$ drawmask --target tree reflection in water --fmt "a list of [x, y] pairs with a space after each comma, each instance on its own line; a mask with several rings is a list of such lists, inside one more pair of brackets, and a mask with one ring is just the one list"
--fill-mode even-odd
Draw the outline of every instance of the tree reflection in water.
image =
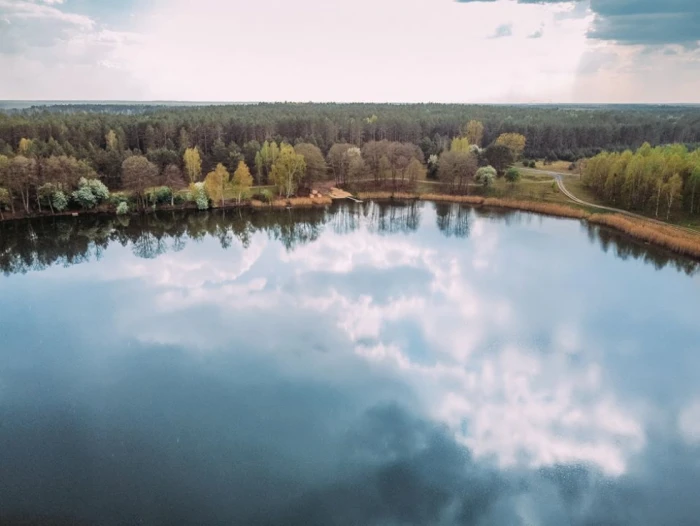
[[[0, 223], [0, 269], [5, 275], [41, 270], [53, 265], [69, 266], [100, 258], [107, 247], [113, 243], [129, 246], [136, 257], [151, 259], [167, 252], [183, 250], [188, 242], [199, 242], [210, 236], [217, 239], [225, 250], [238, 241], [245, 249], [249, 246], [253, 235], [260, 232], [279, 242], [289, 251], [293, 251], [300, 245], [314, 242], [328, 225], [336, 235], [345, 235], [365, 227], [369, 233], [388, 234], [411, 234], [420, 227], [422, 207], [435, 207], [437, 229], [446, 237], [469, 238], [471, 225], [477, 218], [486, 218], [512, 224], [524, 221], [542, 220], [540, 216], [518, 211], [473, 208], [463, 205], [447, 203], [429, 204], [412, 201], [401, 203], [344, 203], [325, 208], [277, 210], [238, 210], [198, 212], [158, 212], [141, 216], [124, 217], [89, 215], [78, 217], [50, 217]], [[597, 244], [606, 252], [612, 250], [618, 258], [641, 260], [660, 269], [670, 265], [689, 275], [698, 271], [698, 262], [681, 257], [631, 239], [610, 229], [581, 222], [591, 243]]]

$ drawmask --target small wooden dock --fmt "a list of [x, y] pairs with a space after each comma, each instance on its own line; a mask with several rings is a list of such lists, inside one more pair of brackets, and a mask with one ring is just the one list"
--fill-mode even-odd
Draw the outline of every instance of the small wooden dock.
[[361, 203], [362, 201], [358, 199], [353, 196], [348, 192], [338, 188], [334, 187], [330, 188], [329, 197], [335, 200], [338, 199], [349, 199], [355, 202]]

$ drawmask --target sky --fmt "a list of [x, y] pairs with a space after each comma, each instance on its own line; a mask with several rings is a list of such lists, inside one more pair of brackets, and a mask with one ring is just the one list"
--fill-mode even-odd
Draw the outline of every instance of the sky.
[[0, 99], [49, 100], [320, 101], [521, 103], [544, 102], [571, 103], [700, 103], [700, 0], [357, 0], [348, 3], [337, 0], [267, 0], [264, 4], [239, 0], [0, 0]]

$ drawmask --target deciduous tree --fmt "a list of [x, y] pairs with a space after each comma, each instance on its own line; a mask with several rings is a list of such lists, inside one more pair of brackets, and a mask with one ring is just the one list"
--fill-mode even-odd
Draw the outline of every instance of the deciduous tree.
[[[346, 153], [349, 149], [355, 147], [351, 144], [347, 143], [335, 143], [330, 149], [328, 155], [328, 162], [334, 175], [336, 184], [342, 184], [346, 182], [348, 173], [347, 158]], [[369, 144], [368, 142], [365, 147]]]
[[25, 138], [21, 138], [19, 142], [18, 149], [18, 154], [23, 156], [27, 156], [31, 155], [32, 151], [33, 143], [32, 139]]
[[498, 174], [503, 174], [506, 169], [514, 163], [514, 155], [513, 151], [510, 147], [500, 144], [492, 144], [484, 151], [484, 156], [490, 165], [496, 169]]
[[283, 143], [276, 161], [272, 166], [271, 177], [274, 183], [277, 187], [280, 195], [284, 195], [288, 198], [295, 193], [298, 183], [304, 176], [306, 168], [306, 163], [303, 156], [296, 153], [291, 145]]
[[11, 201], [9, 192], [7, 189], [0, 187], [0, 219], [4, 219], [4, 210], [9, 206]]
[[220, 203], [223, 208], [224, 205], [224, 198], [225, 188], [229, 181], [230, 175], [226, 168], [222, 163], [218, 163], [215, 169], [207, 174], [204, 182], [206, 191], [214, 206], [216, 206]]
[[446, 151], [440, 157], [438, 171], [438, 177], [441, 182], [450, 186], [451, 191], [456, 193], [469, 192], [469, 183], [473, 179], [478, 167], [478, 163], [476, 157], [472, 152], [456, 151]]
[[198, 181], [201, 176], [201, 167], [202, 163], [199, 151], [197, 147], [186, 149], [183, 156], [185, 169], [185, 173], [186, 173], [191, 184]]
[[327, 176], [327, 164], [320, 149], [315, 145], [308, 143], [299, 143], [293, 147], [296, 153], [303, 156], [306, 163], [306, 174], [301, 184], [306, 188], [310, 188], [313, 183], [317, 181], [325, 180]]
[[263, 182], [263, 173], [264, 165], [261, 153], [258, 151], [255, 155], [254, 159], [256, 172], [256, 179], [259, 186]]
[[252, 185], [253, 181], [250, 171], [245, 161], [240, 161], [237, 168], [233, 175], [232, 181], [232, 185], [237, 196], [238, 203], [240, 203], [243, 195], [247, 193]]
[[14, 205], [13, 190], [12, 186], [13, 186], [10, 173], [10, 161], [8, 157], [4, 155], [0, 155], [0, 187], [4, 189], [7, 193], [7, 204], [13, 213], [15, 212]]
[[673, 205], [676, 202], [680, 199], [683, 182], [679, 174], [674, 174], [670, 179], [667, 185], [667, 219], [669, 221]]
[[471, 145], [469, 141], [466, 137], [456, 137], [451, 141], [450, 151], [459, 152], [469, 152], [471, 149]]
[[495, 144], [505, 146], [509, 148], [513, 153], [516, 159], [522, 154], [526, 145], [526, 137], [518, 133], [503, 133], [496, 139]]
[[125, 159], [122, 165], [122, 175], [125, 187], [133, 191], [142, 209], [146, 208], [146, 200], [145, 195], [148, 188], [155, 186], [159, 173], [158, 168], [144, 156], [139, 155], [135, 155]]
[[689, 187], [691, 188], [691, 192], [690, 211], [692, 215], [695, 211], [695, 200], [697, 187], [700, 186], [700, 165], [697, 165], [693, 170], [689, 178]]
[[112, 150], [118, 150], [119, 146], [118, 139], [116, 133], [111, 128], [105, 136], [105, 140], [107, 149]]
[[468, 140], [469, 144], [479, 146], [481, 146], [482, 141], [484, 132], [484, 128], [483, 124], [479, 121], [475, 120], [470, 120], [467, 124], [463, 132], [464, 137]]
[[36, 190], [38, 179], [38, 171], [36, 159], [28, 158], [23, 155], [17, 155], [10, 161], [9, 168], [9, 183], [8, 188], [14, 193], [19, 194], [26, 213], [30, 211], [29, 205], [31, 193]]
[[161, 184], [171, 189], [170, 198], [171, 196], [171, 206], [174, 206], [175, 192], [180, 189], [184, 188], [186, 186], [182, 172], [177, 164], [170, 164], [164, 169], [161, 179]]
[[420, 180], [424, 180], [427, 174], [427, 170], [423, 164], [414, 157], [409, 163], [406, 169], [406, 177], [409, 184], [413, 187]]

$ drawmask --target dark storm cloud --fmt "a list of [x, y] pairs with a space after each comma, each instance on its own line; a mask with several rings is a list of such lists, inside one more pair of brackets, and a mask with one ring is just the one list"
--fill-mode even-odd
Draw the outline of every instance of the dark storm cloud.
[[[700, 1], [696, 0], [590, 0], [590, 8], [596, 16], [594, 23], [588, 34], [589, 38], [614, 41], [624, 44], [656, 45], [663, 44], [681, 44], [690, 45], [700, 41]], [[555, 4], [572, 3], [566, 0], [517, 0], [522, 4]], [[461, 3], [492, 2], [496, 0], [456, 0]], [[585, 0], [574, 0], [583, 4]]]
[[670, 13], [598, 16], [588, 35], [591, 38], [603, 40], [612, 40], [625, 44], [657, 45], [662, 44], [692, 44], [700, 40], [700, 13], [696, 12], [700, 5], [699, 1], [695, 13]]

